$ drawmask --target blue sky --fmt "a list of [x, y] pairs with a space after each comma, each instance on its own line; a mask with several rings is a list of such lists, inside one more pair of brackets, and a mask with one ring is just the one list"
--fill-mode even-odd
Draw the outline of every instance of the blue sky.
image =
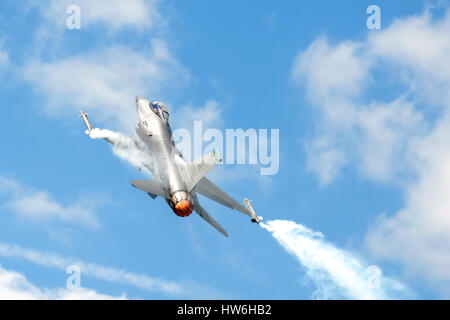
[[[95, 265], [87, 275], [81, 269], [82, 294], [151, 299], [194, 298], [310, 299], [321, 289], [303, 266], [266, 232], [239, 214], [203, 198], [201, 203], [231, 235], [227, 240], [194, 214], [185, 220], [176, 216], [161, 199], [154, 200], [130, 186], [129, 180], [146, 177], [132, 166], [114, 156], [108, 143], [89, 139], [77, 111], [83, 106], [95, 126], [132, 134], [136, 117], [134, 99], [137, 94], [166, 102], [171, 112], [172, 127], [189, 126], [197, 119], [221, 130], [229, 128], [280, 129], [280, 165], [277, 175], [261, 176], [257, 166], [225, 165], [214, 168], [210, 178], [236, 199], [253, 198], [255, 210], [267, 220], [290, 220], [322, 233], [328, 242], [370, 265], [376, 264], [386, 276], [402, 283], [411, 290], [407, 297], [448, 298], [450, 290], [450, 236], [447, 161], [450, 150], [446, 144], [450, 82], [448, 2], [407, 1], [307, 2], [292, 1], [247, 3], [211, 1], [180, 2], [162, 1], [116, 1], [70, 1], [25, 2], [20, 6], [9, 0], [0, 4], [0, 63], [3, 147], [0, 163], [0, 259], [3, 297], [10, 293], [25, 294], [10, 286], [8, 280], [18, 276], [43, 297], [65, 297], [66, 272], [63, 264], [72, 259]], [[114, 275], [120, 270], [154, 279], [159, 285], [139, 286], [128, 281], [98, 276], [98, 266], [110, 267]], [[81, 8], [81, 30], [66, 29], [66, 7], [74, 3]], [[366, 29], [367, 7], [373, 3], [381, 8], [381, 30]], [[167, 282], [180, 290], [161, 289]], [[30, 259], [30, 250], [42, 258]], [[60, 262], [51, 263], [48, 254]]]

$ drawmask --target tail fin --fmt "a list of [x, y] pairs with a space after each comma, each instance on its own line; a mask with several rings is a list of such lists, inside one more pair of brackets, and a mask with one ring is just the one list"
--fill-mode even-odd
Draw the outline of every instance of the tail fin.
[[222, 162], [222, 158], [219, 152], [215, 150], [214, 151], [191, 163], [185, 164], [180, 164], [180, 170], [185, 180], [189, 191], [191, 191], [200, 180], [218, 163]]

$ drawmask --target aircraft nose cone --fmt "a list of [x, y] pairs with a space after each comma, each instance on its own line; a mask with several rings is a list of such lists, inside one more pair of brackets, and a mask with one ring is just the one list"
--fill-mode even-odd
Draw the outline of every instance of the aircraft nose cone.
[[146, 100], [144, 97], [140, 96], [136, 96], [136, 108], [139, 114], [145, 114], [145, 110]]

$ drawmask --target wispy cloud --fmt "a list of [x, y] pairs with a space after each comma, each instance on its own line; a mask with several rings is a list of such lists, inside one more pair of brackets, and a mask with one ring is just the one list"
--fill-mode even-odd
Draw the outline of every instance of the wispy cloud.
[[308, 168], [318, 174], [321, 183], [326, 184], [337, 178], [345, 165], [355, 164], [363, 176], [379, 181], [391, 181], [411, 168], [404, 165], [408, 155], [408, 144], [412, 137], [422, 134], [425, 126], [422, 115], [408, 97], [407, 92], [388, 102], [374, 100], [363, 103], [362, 95], [369, 86], [378, 56], [372, 52], [368, 44], [349, 41], [331, 45], [324, 37], [320, 37], [296, 58], [293, 69], [293, 78], [300, 84], [306, 84], [309, 100], [317, 107], [320, 114], [319, 135], [307, 144]]
[[317, 288], [314, 294], [314, 298], [325, 299], [337, 299], [341, 298], [356, 299], [381, 299], [404, 298], [412, 296], [407, 288], [398, 281], [382, 275], [381, 270], [376, 266], [367, 264], [360, 258], [325, 241], [323, 235], [293, 221], [275, 220], [260, 224], [263, 228], [271, 232], [274, 237], [289, 253], [293, 255], [306, 270], [306, 274], [314, 283]]
[[56, 117], [64, 116], [68, 113], [73, 114], [83, 107], [94, 115], [94, 119], [107, 123], [112, 127], [117, 127], [128, 132], [132, 131], [137, 120], [134, 103], [136, 95], [144, 95], [150, 97], [158, 96], [166, 87], [176, 87], [186, 81], [189, 77], [186, 71], [168, 49], [164, 40], [152, 39], [150, 50], [145, 50], [145, 46], [138, 52], [127, 47], [118, 45], [94, 50], [76, 56], [58, 59], [48, 62], [37, 59], [31, 59], [23, 68], [23, 75], [26, 80], [31, 83], [35, 92], [45, 98], [44, 108], [48, 115]]
[[159, 10], [159, 0], [130, 0], [126, 1], [118, 0], [98, 0], [94, 1], [84, 0], [68, 0], [52, 1], [48, 0], [37, 3], [33, 3], [30, 5], [39, 7], [47, 23], [53, 24], [53, 28], [57, 28], [64, 29], [66, 25], [66, 20], [69, 16], [66, 12], [68, 7], [71, 5], [79, 6], [81, 15], [82, 27], [91, 28], [95, 25], [102, 25], [112, 32], [116, 32], [128, 28], [138, 31], [154, 30], [167, 24]]
[[24, 259], [28, 261], [43, 266], [56, 268], [65, 271], [69, 265], [75, 265], [79, 266], [82, 274], [110, 282], [130, 285], [150, 291], [155, 291], [171, 295], [179, 295], [184, 293], [184, 289], [179, 283], [151, 277], [144, 274], [140, 274], [132, 273], [127, 271], [85, 262], [74, 258], [69, 258], [60, 256], [54, 253], [44, 252], [19, 246], [0, 243], [0, 255], [6, 257]]
[[220, 127], [223, 123], [221, 115], [222, 115], [222, 110], [220, 107], [218, 102], [213, 100], [209, 100], [202, 106], [193, 106], [189, 104], [183, 106], [177, 110], [177, 114], [182, 114], [184, 117], [177, 117], [173, 120], [174, 128], [183, 128], [188, 130], [193, 134], [194, 121], [202, 121], [203, 128], [208, 128], [212, 127], [216, 128]]
[[[37, 18], [41, 26], [34, 31], [34, 40], [30, 44], [26, 55], [22, 56], [20, 65], [14, 68], [18, 78], [23, 79], [30, 84], [35, 94], [42, 100], [39, 105], [47, 115], [57, 118], [64, 118], [83, 108], [92, 114], [94, 120], [108, 125], [111, 129], [120, 129], [127, 133], [132, 132], [137, 119], [134, 110], [135, 96], [140, 95], [159, 100], [169, 90], [175, 90], [186, 85], [190, 79], [189, 71], [181, 64], [171, 48], [169, 38], [165, 32], [166, 20], [160, 10], [160, 0], [132, 0], [128, 1], [116, 0], [100, 0], [96, 1], [82, 0], [63, 0], [57, 1], [27, 2], [27, 7], [39, 10], [27, 10], [27, 12], [41, 12]], [[69, 5], [78, 5], [81, 11], [82, 30], [67, 30], [66, 25], [68, 15], [66, 11]], [[121, 31], [130, 32], [138, 38], [139, 45], [129, 43], [126, 36], [115, 34]], [[79, 46], [73, 42], [74, 37], [84, 38], [83, 45]], [[97, 39], [100, 29], [101, 41]], [[19, 56], [24, 52], [17, 52]]]
[[47, 191], [39, 190], [22, 184], [10, 178], [0, 176], [0, 195], [5, 201], [5, 206], [12, 211], [19, 217], [32, 222], [47, 222], [53, 220], [83, 225], [93, 228], [98, 228], [100, 225], [96, 211], [98, 204], [93, 201], [91, 197], [80, 197], [72, 204], [65, 205], [52, 198]]
[[126, 299], [125, 294], [119, 297], [115, 297], [108, 295], [99, 293], [94, 290], [85, 288], [77, 288], [69, 290], [65, 288], [46, 289], [40, 289], [27, 280], [27, 279], [23, 274], [16, 271], [6, 270], [0, 266], [0, 299], [3, 300], [7, 299], [10, 300], [46, 300], [50, 299], [63, 300], [98, 300], [121, 299]]
[[135, 273], [124, 270], [86, 262], [75, 258], [63, 257], [55, 253], [45, 252], [10, 244], [0, 243], [0, 256], [25, 260], [41, 266], [54, 268], [65, 271], [68, 266], [77, 265], [80, 269], [82, 275], [97, 278], [109, 282], [136, 287], [151, 292], [157, 292], [168, 296], [180, 298], [199, 299], [215, 298], [219, 299], [229, 298], [229, 296], [207, 285], [202, 284], [192, 280], [184, 279], [177, 282], [149, 276], [141, 273]]

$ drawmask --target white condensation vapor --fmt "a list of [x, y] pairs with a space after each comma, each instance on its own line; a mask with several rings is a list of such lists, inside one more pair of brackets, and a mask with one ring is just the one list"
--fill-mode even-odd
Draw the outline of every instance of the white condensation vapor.
[[135, 138], [125, 135], [121, 133], [106, 129], [102, 129], [94, 128], [88, 135], [93, 139], [105, 139], [110, 142], [113, 146], [113, 153], [121, 159], [126, 161], [138, 169], [143, 171], [150, 176], [152, 176], [151, 170], [152, 166], [149, 155], [146, 152], [146, 147], [137, 145], [138, 143]]
[[410, 290], [397, 280], [383, 276], [381, 270], [376, 266], [367, 264], [358, 257], [350, 253], [340, 249], [325, 241], [323, 235], [293, 221], [281, 220], [273, 220], [266, 223], [259, 223], [261, 227], [270, 232], [283, 248], [295, 257], [306, 270], [306, 274], [310, 278], [317, 288], [312, 297], [320, 299], [392, 299], [407, 298], [412, 296]]

